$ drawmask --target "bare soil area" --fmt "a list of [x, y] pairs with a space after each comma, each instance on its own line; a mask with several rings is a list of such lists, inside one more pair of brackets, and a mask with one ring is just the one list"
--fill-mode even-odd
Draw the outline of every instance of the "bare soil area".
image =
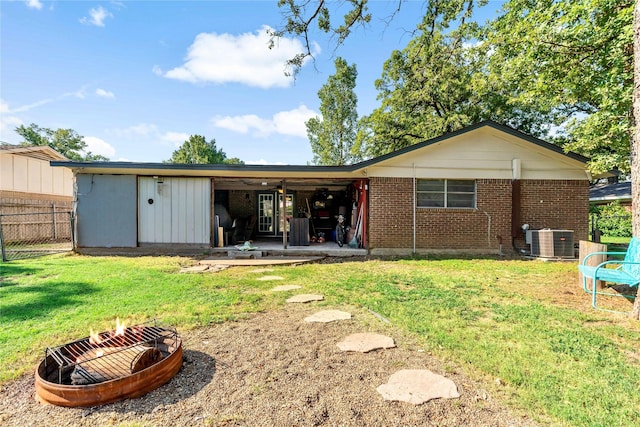
[[[93, 408], [65, 408], [42, 404], [36, 401], [33, 376], [26, 376], [16, 381], [5, 383], [0, 391], [0, 426], [89, 426], [117, 425], [134, 426], [437, 426], [535, 426], [531, 419], [510, 413], [480, 385], [449, 369], [407, 339], [394, 335], [393, 329], [366, 310], [343, 307], [332, 307], [351, 312], [354, 319], [325, 323], [307, 323], [302, 319], [322, 309], [313, 304], [291, 304], [281, 310], [257, 314], [245, 320], [220, 324], [181, 333], [183, 339], [184, 361], [181, 371], [168, 383], [143, 397]], [[376, 389], [399, 369], [429, 369], [454, 381], [462, 397], [456, 399], [434, 399], [422, 405], [385, 401]], [[346, 336], [358, 332], [377, 332], [392, 336], [396, 340], [397, 348], [363, 353], [343, 352], [335, 345]]]

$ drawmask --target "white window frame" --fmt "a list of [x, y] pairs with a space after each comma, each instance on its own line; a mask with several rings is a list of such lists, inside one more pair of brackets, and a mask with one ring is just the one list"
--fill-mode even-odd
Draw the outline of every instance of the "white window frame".
[[[416, 184], [416, 202], [417, 208], [436, 209], [476, 209], [477, 205], [477, 181], [469, 179], [426, 179], [418, 178]], [[454, 206], [453, 207], [449, 206], [448, 197], [451, 194], [473, 194], [473, 199], [472, 206], [466, 206], [462, 207]], [[420, 204], [420, 194], [443, 194], [444, 198], [444, 206], [424, 206]], [[448, 185], [450, 181], [466, 181], [473, 182], [473, 192], [453, 192], [448, 191]], [[422, 181], [433, 181], [444, 182], [444, 187], [443, 191], [422, 191], [418, 189], [420, 187], [419, 182]]]

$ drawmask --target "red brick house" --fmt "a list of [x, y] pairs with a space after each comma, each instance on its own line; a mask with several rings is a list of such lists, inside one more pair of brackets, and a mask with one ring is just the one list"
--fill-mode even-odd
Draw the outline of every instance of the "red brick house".
[[331, 242], [338, 215], [343, 215], [353, 228], [347, 239], [372, 254], [405, 254], [449, 251], [487, 253], [526, 248], [522, 228], [525, 223], [532, 229], [572, 230], [575, 241], [587, 238], [590, 178], [584, 157], [563, 151], [558, 147], [499, 124], [487, 121], [357, 164], [337, 167], [317, 166], [195, 165], [113, 162], [52, 162], [52, 166], [72, 168], [77, 186], [77, 247], [143, 247], [156, 244], [189, 245], [212, 247], [227, 243], [220, 231], [241, 223], [242, 239], [282, 241], [284, 250], [310, 243], [291, 238], [300, 230], [292, 230], [293, 218], [309, 218], [309, 235], [323, 235]]

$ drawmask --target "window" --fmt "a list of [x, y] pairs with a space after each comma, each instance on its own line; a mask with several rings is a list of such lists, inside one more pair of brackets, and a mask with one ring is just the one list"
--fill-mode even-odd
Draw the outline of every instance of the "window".
[[476, 204], [476, 182], [472, 180], [422, 179], [418, 179], [416, 184], [417, 194], [417, 207], [448, 208], [475, 208]]

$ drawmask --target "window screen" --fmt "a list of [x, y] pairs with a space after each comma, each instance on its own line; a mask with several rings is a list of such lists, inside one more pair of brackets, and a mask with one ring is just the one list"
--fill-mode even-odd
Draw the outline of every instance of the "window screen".
[[476, 182], [473, 180], [423, 179], [418, 179], [416, 183], [417, 197], [417, 207], [454, 208], [475, 208], [476, 202]]

